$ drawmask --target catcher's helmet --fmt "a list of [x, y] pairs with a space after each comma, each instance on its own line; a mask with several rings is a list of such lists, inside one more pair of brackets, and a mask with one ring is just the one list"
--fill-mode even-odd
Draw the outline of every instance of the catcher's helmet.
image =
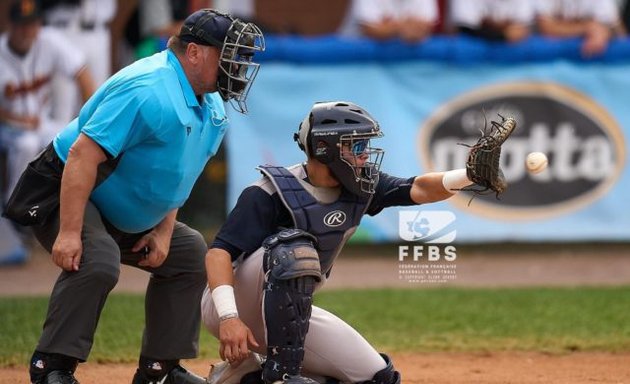
[[336, 101], [338, 102], [323, 102], [315, 103], [309, 113], [299, 126], [298, 132], [294, 134], [294, 139], [309, 158], [315, 159], [328, 166], [332, 173], [347, 190], [359, 196], [368, 196], [374, 193], [379, 177], [379, 170], [384, 153], [383, 149], [370, 147], [370, 139], [383, 137], [378, 123], [367, 111], [355, 104], [350, 102]]
[[224, 101], [228, 101], [238, 112], [247, 113], [246, 98], [260, 66], [252, 60], [255, 53], [265, 51], [265, 44], [264, 37], [261, 31], [255, 24], [242, 21], [227, 14], [221, 13], [211, 9], [203, 9], [195, 12], [186, 18], [178, 36], [182, 41], [217, 47], [221, 50], [219, 63], [218, 90]]

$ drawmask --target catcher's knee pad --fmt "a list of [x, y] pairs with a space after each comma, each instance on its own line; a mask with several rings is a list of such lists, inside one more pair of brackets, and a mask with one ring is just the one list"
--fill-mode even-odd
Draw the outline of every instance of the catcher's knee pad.
[[264, 268], [271, 278], [283, 281], [306, 276], [313, 277], [318, 283], [321, 279], [321, 272], [318, 253], [315, 247], [317, 240], [314, 236], [305, 231], [297, 229], [287, 229], [269, 237], [263, 242], [264, 254]]
[[315, 238], [306, 232], [300, 230], [292, 229], [283, 231], [267, 239], [263, 245], [265, 250], [264, 263], [267, 278], [265, 288], [263, 304], [268, 346], [267, 351], [267, 359], [263, 371], [263, 381], [270, 383], [283, 380], [286, 375], [293, 376], [299, 375], [304, 354], [304, 340], [308, 329], [311, 312], [312, 297], [316, 284], [322, 280], [318, 254], [314, 246]]
[[385, 354], [380, 353], [387, 365], [385, 368], [377, 372], [371, 380], [362, 382], [357, 384], [401, 384], [401, 376], [399, 372], [394, 369], [393, 364], [390, 358]]

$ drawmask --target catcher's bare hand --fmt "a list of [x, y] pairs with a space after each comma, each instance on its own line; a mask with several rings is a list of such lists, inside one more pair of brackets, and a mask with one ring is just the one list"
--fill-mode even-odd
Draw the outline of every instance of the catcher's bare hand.
[[250, 329], [237, 317], [235, 318], [227, 319], [220, 322], [219, 329], [219, 336], [220, 346], [219, 351], [221, 359], [229, 362], [233, 365], [237, 365], [249, 356], [250, 351], [249, 348], [250, 345], [255, 347], [259, 346]]
[[82, 242], [80, 233], [69, 233], [60, 231], [56, 239], [51, 252], [54, 263], [66, 271], [78, 271], [82, 254]]

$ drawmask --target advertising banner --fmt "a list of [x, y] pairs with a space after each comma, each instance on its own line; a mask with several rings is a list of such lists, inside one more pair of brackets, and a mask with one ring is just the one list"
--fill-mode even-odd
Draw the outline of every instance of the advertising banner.
[[[453, 215], [449, 226], [458, 242], [518, 241], [599, 241], [630, 240], [630, 170], [628, 163], [630, 64], [579, 63], [557, 60], [550, 62], [534, 62], [510, 65], [483, 63], [464, 65], [422, 61], [349, 63], [333, 65], [265, 62], [249, 97], [250, 114], [243, 116], [232, 113], [228, 139], [228, 210], [233, 206], [241, 190], [261, 176], [254, 168], [259, 164], [290, 165], [304, 161], [305, 157], [293, 140], [293, 134], [315, 101], [348, 100], [365, 107], [380, 123], [385, 136], [377, 144], [386, 150], [382, 170], [388, 174], [404, 177], [464, 167], [469, 145], [474, 143], [491, 120], [501, 121], [500, 115], [515, 117], [518, 126], [503, 148], [501, 165], [509, 184], [508, 190], [497, 199], [494, 194], [474, 197], [463, 191], [447, 201], [416, 208], [425, 211], [450, 211]], [[410, 207], [388, 208], [377, 216], [364, 218], [356, 238], [374, 241], [400, 241], [400, 211]], [[544, 172], [534, 175], [526, 171], [525, 158], [529, 152], [544, 152], [550, 163]], [[407, 211], [404, 221], [412, 222]], [[429, 212], [417, 217], [432, 217]]]

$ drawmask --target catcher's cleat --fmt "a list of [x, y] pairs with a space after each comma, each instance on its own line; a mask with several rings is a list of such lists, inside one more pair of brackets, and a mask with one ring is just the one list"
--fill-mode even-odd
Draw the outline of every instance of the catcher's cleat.
[[[258, 354], [252, 352], [249, 357], [241, 362], [238, 366], [234, 367], [226, 361], [223, 361], [212, 365], [207, 381], [208, 384], [236, 384], [243, 383], [242, 379], [246, 376], [251, 380], [255, 376], [255, 372], [261, 371], [264, 358]], [[261, 375], [257, 376], [260, 378]]]
[[72, 371], [59, 370], [55, 370], [50, 372], [43, 378], [39, 380], [33, 382], [33, 384], [80, 384], [73, 375]]
[[165, 375], [158, 378], [149, 378], [138, 368], [133, 379], [132, 384], [205, 384], [207, 383], [205, 379], [190, 372], [181, 366], [177, 365]]
[[284, 375], [282, 381], [277, 381], [271, 384], [320, 384], [319, 382], [309, 378], [301, 376]]

